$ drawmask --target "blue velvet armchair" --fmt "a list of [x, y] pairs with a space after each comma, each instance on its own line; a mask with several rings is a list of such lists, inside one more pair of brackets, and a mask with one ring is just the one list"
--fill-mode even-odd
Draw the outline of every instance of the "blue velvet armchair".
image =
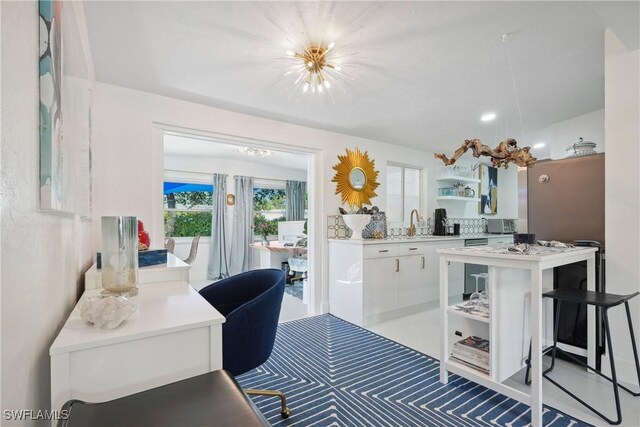
[[[245, 272], [219, 281], [200, 290], [201, 295], [227, 319], [222, 327], [223, 341], [223, 368], [236, 376], [258, 367], [268, 359], [273, 349], [284, 290], [285, 278], [284, 273], [277, 269], [262, 269]], [[280, 391], [262, 390], [244, 390], [248, 394], [276, 396], [281, 399], [282, 409], [281, 413], [284, 418], [288, 417], [290, 412], [286, 405], [286, 398]]]

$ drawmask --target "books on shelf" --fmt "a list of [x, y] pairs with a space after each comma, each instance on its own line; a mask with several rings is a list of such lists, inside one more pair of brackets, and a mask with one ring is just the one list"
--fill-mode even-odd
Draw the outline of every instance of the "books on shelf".
[[451, 356], [464, 364], [488, 373], [490, 366], [490, 344], [488, 340], [474, 336], [470, 336], [454, 343]]

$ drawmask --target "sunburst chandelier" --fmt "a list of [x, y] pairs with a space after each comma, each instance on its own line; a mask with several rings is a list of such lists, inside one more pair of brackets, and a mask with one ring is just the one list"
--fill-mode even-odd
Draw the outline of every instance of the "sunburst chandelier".
[[285, 72], [285, 76], [292, 75], [296, 76], [293, 85], [298, 86], [302, 83], [302, 90], [304, 94], [309, 91], [322, 93], [323, 89], [329, 89], [331, 85], [330, 79], [333, 77], [332, 72], [340, 73], [341, 69], [340, 64], [336, 61], [334, 53], [335, 42], [331, 42], [325, 46], [319, 44], [306, 47], [302, 53], [291, 50], [286, 51], [287, 58], [293, 62], [294, 69]]
[[238, 148], [238, 152], [242, 154], [254, 157], [267, 157], [271, 155], [273, 153], [269, 150], [251, 147], [247, 147], [243, 146]]

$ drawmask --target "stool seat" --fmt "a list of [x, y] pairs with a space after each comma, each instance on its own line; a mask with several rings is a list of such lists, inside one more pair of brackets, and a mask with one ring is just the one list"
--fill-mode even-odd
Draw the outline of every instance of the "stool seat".
[[79, 400], [70, 400], [61, 408], [69, 411], [68, 419], [59, 421], [58, 427], [90, 426], [97, 427], [138, 427], [143, 426], [166, 427], [193, 426], [265, 427], [270, 425], [248, 396], [243, 391], [235, 380], [227, 371], [218, 370], [114, 400], [102, 403], [86, 403]]
[[590, 305], [609, 308], [623, 303], [640, 294], [640, 292], [636, 292], [628, 295], [619, 295], [607, 293], [584, 290], [558, 289], [543, 293], [543, 297], [544, 297], [567, 302]]

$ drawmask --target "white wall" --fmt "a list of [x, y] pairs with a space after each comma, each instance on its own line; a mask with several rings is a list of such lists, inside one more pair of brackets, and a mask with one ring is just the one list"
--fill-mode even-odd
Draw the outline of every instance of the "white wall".
[[[259, 164], [255, 162], [209, 157], [200, 157], [169, 154], [164, 154], [165, 177], [172, 179], [182, 179], [199, 180], [203, 179], [208, 183], [212, 182], [212, 173], [221, 173], [229, 175], [227, 183], [227, 192], [235, 195], [235, 186], [234, 175], [253, 176], [258, 178], [255, 185], [259, 187], [265, 179], [280, 180], [275, 183], [284, 187], [284, 180], [292, 180], [307, 181], [307, 174], [306, 170], [292, 169], [271, 165], [266, 162]], [[190, 279], [197, 281], [206, 281], [207, 275], [210, 244], [210, 237], [203, 236], [200, 240], [198, 252], [196, 259], [192, 264], [190, 272]], [[191, 245], [191, 238], [176, 238], [175, 254], [184, 260], [188, 255]], [[228, 206], [227, 213], [230, 225], [233, 223], [234, 206]], [[228, 227], [228, 237], [230, 238], [232, 231], [232, 227]], [[301, 156], [301, 160], [306, 165], [307, 159]], [[161, 243], [157, 242], [153, 246], [162, 247]], [[207, 174], [198, 176], [193, 174], [194, 173]], [[184, 173], [180, 171], [189, 171], [193, 173]]]
[[[605, 218], [607, 291], [616, 294], [628, 294], [639, 290], [640, 286], [640, 211], [640, 175], [638, 167], [640, 160], [640, 99], [639, 68], [640, 56], [638, 50], [629, 52], [612, 31], [607, 30], [605, 41], [605, 107], [606, 111], [605, 134], [607, 145], [607, 155], [605, 161]], [[633, 364], [633, 357], [624, 309], [620, 308], [610, 310], [610, 315], [614, 349], [619, 378], [626, 382], [638, 383]], [[630, 302], [634, 324], [636, 340], [640, 339], [640, 298], [636, 298]]]
[[[219, 173], [228, 174], [231, 182], [234, 175], [255, 176], [253, 177], [280, 180], [298, 180], [305, 181], [307, 178], [306, 165], [306, 158], [300, 159], [304, 162], [305, 170], [286, 168], [271, 165], [266, 162], [262, 164], [253, 162], [230, 159], [207, 157], [200, 157], [166, 154], [164, 157], [165, 169], [181, 171], [189, 171], [211, 175], [214, 173]], [[172, 176], [175, 174], [171, 171]]]
[[591, 141], [597, 143], [596, 151], [600, 153], [605, 152], [605, 109], [601, 109], [555, 123], [547, 127], [531, 133], [527, 137], [529, 146], [532, 146], [540, 141], [546, 144], [544, 148], [540, 149], [533, 149], [532, 152], [535, 156], [541, 159], [549, 158], [554, 159], [560, 159], [565, 157], [566, 153], [566, 148], [576, 142], [581, 137], [586, 141]]
[[[0, 32], [2, 59], [0, 84], [2, 88], [1, 109], [2, 136], [1, 155], [1, 299], [1, 379], [1, 409], [48, 409], [50, 404], [49, 347], [76, 301], [82, 282], [82, 273], [90, 265], [91, 251], [89, 243], [90, 224], [82, 221], [76, 216], [50, 214], [38, 211], [39, 173], [39, 79], [38, 75], [39, 29], [37, 2], [2, 2]], [[7, 422], [7, 426], [20, 423]]]

